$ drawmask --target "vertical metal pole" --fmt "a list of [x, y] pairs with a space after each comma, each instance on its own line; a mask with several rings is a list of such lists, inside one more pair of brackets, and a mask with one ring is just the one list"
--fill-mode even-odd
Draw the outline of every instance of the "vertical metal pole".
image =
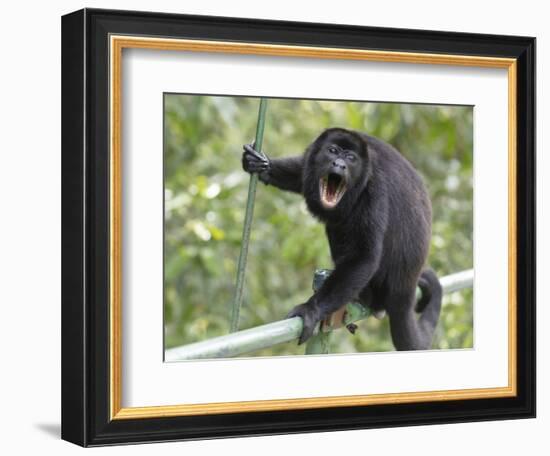
[[[318, 333], [313, 335], [306, 343], [305, 352], [306, 355], [313, 354], [328, 354], [330, 351], [330, 342], [331, 332], [327, 332], [321, 331], [320, 326]], [[321, 287], [332, 271], [327, 269], [319, 269], [315, 271], [312, 286], [314, 292], [321, 288]]]
[[[238, 330], [239, 324], [240, 309], [242, 304], [243, 295], [244, 281], [249, 243], [254, 207], [256, 189], [258, 178], [258, 174], [252, 174], [250, 178], [247, 203], [243, 231], [241, 249], [238, 262], [236, 285], [231, 315], [230, 332], [234, 332]], [[267, 100], [262, 98], [260, 102], [257, 126], [255, 140], [255, 150], [261, 153], [264, 131]]]
[[331, 332], [324, 332], [319, 329], [319, 332], [311, 337], [306, 343], [305, 352], [306, 355], [315, 354], [329, 354], [330, 350], [330, 342]]

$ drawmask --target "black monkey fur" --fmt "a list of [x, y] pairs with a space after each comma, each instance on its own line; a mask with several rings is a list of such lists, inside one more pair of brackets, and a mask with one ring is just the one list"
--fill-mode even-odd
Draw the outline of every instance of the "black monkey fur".
[[[311, 213], [325, 224], [326, 232], [335, 269], [323, 285], [307, 302], [295, 307], [286, 317], [300, 316], [305, 324], [298, 343], [303, 343], [312, 335], [317, 323], [355, 298], [375, 310], [385, 310], [389, 316], [392, 339], [397, 350], [429, 349], [441, 309], [442, 291], [438, 278], [431, 269], [424, 269], [431, 237], [431, 205], [427, 191], [420, 176], [407, 160], [393, 147], [377, 138], [359, 132], [338, 128], [326, 129], [300, 156], [272, 159], [255, 151], [253, 145], [245, 145], [242, 161], [246, 172], [258, 173], [261, 181], [281, 189], [302, 194]], [[422, 289], [422, 298], [416, 304], [415, 293], [417, 285]]]

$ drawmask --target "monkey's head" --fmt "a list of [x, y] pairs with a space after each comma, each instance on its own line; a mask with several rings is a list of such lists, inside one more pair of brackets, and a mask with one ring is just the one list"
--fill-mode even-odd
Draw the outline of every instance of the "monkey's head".
[[304, 177], [304, 194], [310, 210], [316, 215], [323, 216], [328, 216], [346, 213], [352, 206], [366, 185], [368, 173], [368, 158], [366, 141], [359, 133], [339, 128], [331, 128], [323, 132], [312, 144], [308, 149]]

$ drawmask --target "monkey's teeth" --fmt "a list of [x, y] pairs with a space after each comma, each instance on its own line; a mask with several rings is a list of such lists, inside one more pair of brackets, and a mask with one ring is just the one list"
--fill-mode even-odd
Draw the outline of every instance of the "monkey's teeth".
[[325, 177], [320, 180], [320, 189], [321, 199], [324, 206], [328, 208], [332, 208], [336, 206], [347, 189], [345, 183], [342, 179], [333, 193], [329, 191], [329, 182], [327, 177]]
[[345, 181], [342, 181], [339, 186], [337, 192], [337, 201], [339, 201], [345, 192], [346, 190], [346, 186], [344, 182]]

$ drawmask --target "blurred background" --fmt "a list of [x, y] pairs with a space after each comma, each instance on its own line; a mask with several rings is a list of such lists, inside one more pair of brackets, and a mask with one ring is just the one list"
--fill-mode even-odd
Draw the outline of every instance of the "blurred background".
[[[249, 180], [241, 165], [242, 144], [253, 142], [260, 99], [244, 97], [225, 97], [165, 94], [165, 273], [164, 282], [165, 348], [200, 341], [228, 333]], [[433, 234], [428, 264], [441, 276], [473, 267], [473, 107], [383, 103], [269, 99], [263, 149], [271, 157], [301, 154], [324, 128], [339, 127], [359, 130], [382, 139], [396, 147], [424, 177], [433, 205]], [[280, 320], [296, 305], [310, 297], [314, 269], [333, 268], [323, 226], [309, 215], [301, 196], [281, 191], [259, 182], [250, 242], [240, 330]], [[472, 291], [468, 289], [445, 296], [432, 348], [469, 348], [473, 346], [473, 310]], [[387, 317], [379, 321], [372, 317], [358, 323], [359, 328], [354, 336], [345, 330], [336, 330], [331, 337], [331, 353], [382, 351], [393, 350]], [[262, 356], [304, 354], [304, 349], [293, 342], [276, 346], [245, 356]]]

